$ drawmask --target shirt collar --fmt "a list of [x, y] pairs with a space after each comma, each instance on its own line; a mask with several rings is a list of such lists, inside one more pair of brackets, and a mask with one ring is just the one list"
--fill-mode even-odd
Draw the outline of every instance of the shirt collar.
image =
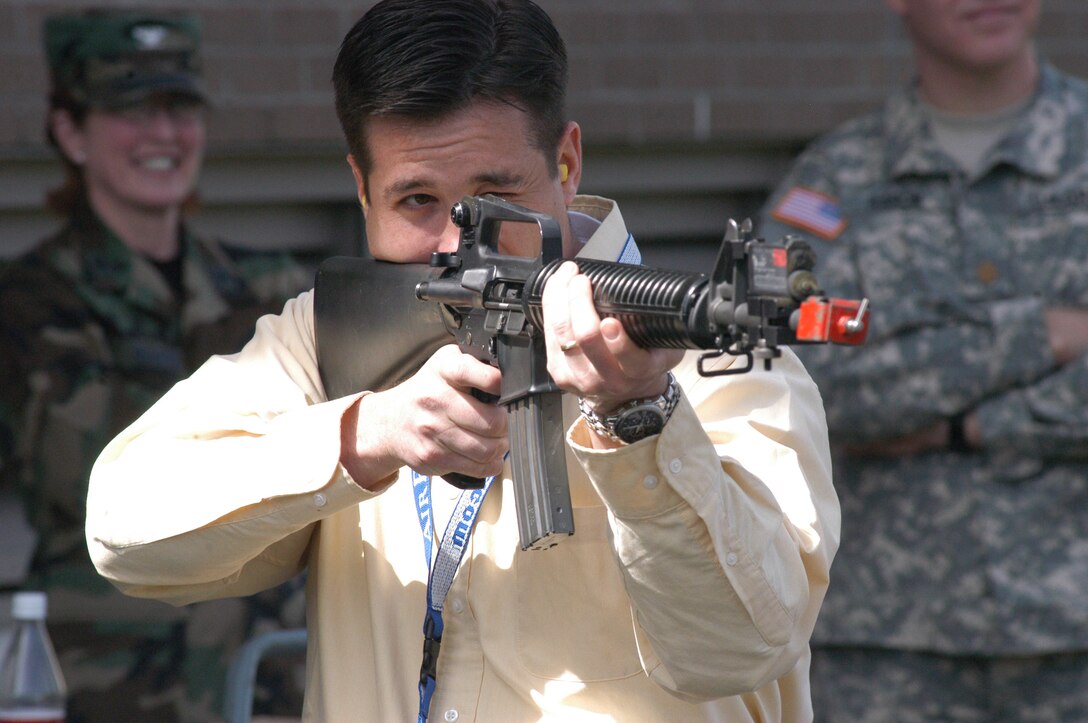
[[[1071, 128], [1071, 115], [1082, 112], [1080, 105], [1074, 106], [1065, 90], [1064, 77], [1049, 64], [1040, 63], [1039, 83], [1032, 100], [1026, 110], [1005, 135], [989, 152], [981, 167], [983, 175], [998, 164], [1008, 164], [1026, 174], [1049, 178], [1057, 176], [1072, 159], [1068, 158], [1069, 140], [1066, 129]], [[938, 146], [932, 135], [916, 84], [892, 95], [885, 106], [885, 128], [888, 141], [887, 161], [890, 175], [894, 178], [913, 175], [950, 175], [956, 172], [957, 166]]]
[[[126, 301], [134, 306], [165, 315], [174, 315], [177, 303], [165, 282], [153, 268], [153, 263], [134, 252], [112, 231], [87, 204], [73, 214], [72, 226], [79, 233], [82, 249], [84, 278], [95, 288], [107, 293], [123, 295]], [[179, 229], [180, 252], [183, 267], [192, 253], [192, 238], [183, 223]]]
[[582, 240], [582, 234], [587, 232], [591, 234], [585, 241], [577, 257], [613, 261], [621, 259], [634, 243], [616, 203], [608, 199], [595, 196], [576, 196], [568, 210], [568, 214], [571, 219], [571, 229], [576, 239]]

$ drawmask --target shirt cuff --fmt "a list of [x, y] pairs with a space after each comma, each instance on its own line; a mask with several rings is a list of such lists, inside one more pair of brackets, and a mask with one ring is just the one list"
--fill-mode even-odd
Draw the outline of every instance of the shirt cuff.
[[[590, 429], [581, 417], [568, 430], [568, 443], [577, 460], [581, 463], [596, 491], [615, 516], [628, 519], [648, 518], [663, 514], [685, 503], [685, 498], [676, 490], [693, 482], [692, 472], [703, 479], [716, 479], [720, 472], [720, 461], [708, 439], [706, 445], [692, 444], [692, 440], [706, 436], [701, 423], [686, 397], [682, 395], [671, 417], [660, 434], [615, 449], [594, 449], [589, 444]], [[712, 465], [714, 474], [704, 475], [706, 464]], [[705, 455], [700, 449], [709, 450]]]

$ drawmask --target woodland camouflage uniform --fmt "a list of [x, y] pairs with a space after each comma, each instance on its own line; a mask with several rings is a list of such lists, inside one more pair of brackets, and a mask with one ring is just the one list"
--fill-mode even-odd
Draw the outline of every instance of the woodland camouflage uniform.
[[307, 285], [307, 274], [284, 254], [229, 252], [220, 244], [182, 232], [181, 276], [185, 298], [179, 301], [156, 266], [130, 250], [84, 207], [63, 230], [0, 272], [0, 355], [0, 481], [18, 488], [40, 541], [25, 588], [47, 590], [50, 601], [49, 624], [72, 695], [72, 721], [171, 721], [179, 703], [189, 721], [211, 721], [217, 716], [228, 657], [254, 624], [251, 606], [245, 600], [227, 600], [181, 608], [125, 597], [98, 575], [89, 561], [84, 538], [84, 509], [88, 476], [95, 458], [108, 441], [211, 354], [237, 352], [250, 336], [259, 315], [280, 310], [285, 299]]
[[[97, 218], [87, 202], [80, 171], [67, 162], [68, 178], [81, 181], [64, 204], [66, 224], [58, 233], [0, 270], [0, 486], [17, 489], [39, 540], [24, 587], [49, 592], [49, 626], [70, 691], [68, 723], [135, 721], [212, 721], [218, 717], [229, 654], [255, 628], [276, 627], [287, 586], [260, 596], [178, 608], [123, 596], [94, 571], [83, 535], [88, 471], [106, 443], [211, 354], [239, 351], [262, 313], [279, 311], [285, 299], [311, 285], [309, 275], [285, 254], [233, 251], [178, 227], [180, 254], [176, 262], [157, 265], [134, 253]], [[156, 94], [206, 104], [199, 52], [200, 24], [193, 14], [151, 13], [135, 9], [94, 9], [51, 16], [44, 22], [44, 42], [51, 78], [50, 106], [80, 118], [89, 110], [122, 111], [148, 101]]]

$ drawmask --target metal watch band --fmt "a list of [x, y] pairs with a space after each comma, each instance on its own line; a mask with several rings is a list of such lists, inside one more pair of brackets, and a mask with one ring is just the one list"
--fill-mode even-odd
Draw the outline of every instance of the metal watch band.
[[[613, 440], [628, 443], [660, 432], [671, 416], [680, 398], [680, 386], [671, 371], [668, 375], [668, 383], [664, 393], [656, 397], [633, 400], [626, 403], [607, 415], [600, 415], [591, 408], [585, 399], [579, 397], [579, 409], [588, 426], [599, 434]], [[637, 438], [617, 433], [617, 428], [628, 415], [647, 408], [654, 408], [660, 416], [660, 420], [656, 427], [648, 429]]]

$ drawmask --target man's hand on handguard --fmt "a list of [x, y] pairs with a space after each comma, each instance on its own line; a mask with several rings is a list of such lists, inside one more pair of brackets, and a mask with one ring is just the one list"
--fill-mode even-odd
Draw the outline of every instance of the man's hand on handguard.
[[345, 414], [341, 427], [341, 462], [359, 485], [368, 489], [404, 465], [424, 474], [456, 472], [479, 478], [501, 473], [508, 444], [506, 408], [478, 400], [470, 394], [473, 388], [496, 395], [500, 392], [501, 378], [500, 370], [463, 353], [453, 344], [440, 348], [415, 375], [392, 389], [363, 397]]
[[[654, 397], [664, 393], [668, 384], [667, 373], [681, 361], [684, 351], [680, 349], [642, 349], [630, 338], [616, 318], [601, 319], [594, 306], [590, 281], [573, 262], [566, 262], [557, 269], [546, 285], [542, 297], [549, 372], [557, 385], [566, 391], [587, 399], [594, 410], [600, 413], [608, 413], [630, 400]], [[620, 443], [592, 433], [594, 446], [613, 447]]]

